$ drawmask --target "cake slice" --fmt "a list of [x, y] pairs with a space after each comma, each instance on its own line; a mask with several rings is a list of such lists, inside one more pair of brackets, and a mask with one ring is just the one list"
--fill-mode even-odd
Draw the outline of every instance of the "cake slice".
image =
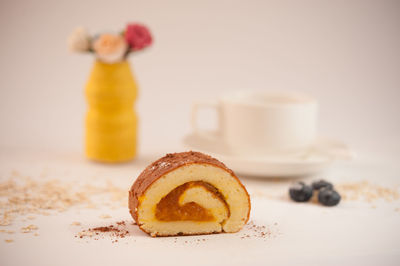
[[129, 207], [131, 215], [142, 230], [152, 236], [193, 235], [227, 232], [231, 233], [239, 231], [249, 219], [250, 207], [250, 198], [245, 188], [233, 172], [221, 162], [207, 155], [197, 152], [185, 152], [169, 154], [148, 166], [139, 176], [134, 183], [129, 193]]

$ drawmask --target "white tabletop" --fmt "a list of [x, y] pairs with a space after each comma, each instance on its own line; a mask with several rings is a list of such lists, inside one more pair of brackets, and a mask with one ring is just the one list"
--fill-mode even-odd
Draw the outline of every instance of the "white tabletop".
[[[255, 230], [248, 226], [238, 233], [201, 236], [158, 238], [151, 238], [133, 225], [126, 225], [130, 233], [124, 238], [117, 238], [102, 233], [97, 241], [94, 237], [74, 237], [82, 230], [99, 226], [106, 226], [121, 221], [129, 222], [133, 221], [126, 207], [111, 208], [107, 206], [100, 206], [96, 209], [87, 209], [77, 205], [61, 213], [56, 212], [48, 216], [34, 215], [36, 220], [30, 220], [23, 216], [18, 216], [11, 225], [3, 228], [17, 232], [13, 234], [0, 234], [0, 249], [2, 254], [8, 254], [1, 257], [2, 265], [111, 265], [161, 265], [263, 265], [267, 264], [326, 265], [398, 265], [400, 258], [398, 246], [400, 239], [398, 227], [400, 223], [400, 200], [390, 202], [380, 199], [370, 203], [363, 199], [353, 200], [342, 200], [338, 206], [330, 208], [311, 203], [301, 204], [290, 201], [287, 195], [290, 181], [275, 179], [253, 179], [241, 177], [251, 196], [252, 207], [250, 220], [252, 224], [265, 229]], [[147, 163], [159, 155], [153, 154], [143, 154], [134, 162], [120, 165], [105, 165], [89, 162], [79, 154], [32, 152], [4, 149], [0, 155], [0, 164], [1, 182], [12, 176], [16, 178], [26, 176], [38, 181], [58, 179], [65, 183], [101, 185], [110, 180], [114, 186], [127, 190]], [[398, 174], [400, 166], [392, 161], [372, 163], [368, 162], [368, 156], [362, 156], [358, 160], [347, 163], [338, 163], [329, 171], [319, 176], [338, 184], [351, 182], [368, 181], [391, 189], [399, 186]], [[31, 233], [20, 233], [20, 228], [32, 224], [38, 226], [38, 237]], [[6, 243], [4, 239], [12, 239], [13, 243]], [[71, 225], [77, 221], [81, 222], [80, 226]], [[112, 216], [108, 219], [100, 218], [105, 215]], [[304, 180], [309, 182], [312, 178]]]

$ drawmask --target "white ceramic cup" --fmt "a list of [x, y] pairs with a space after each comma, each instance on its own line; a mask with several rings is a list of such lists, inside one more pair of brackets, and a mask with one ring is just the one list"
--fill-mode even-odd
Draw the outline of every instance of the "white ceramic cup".
[[[201, 137], [212, 138], [217, 141], [223, 142], [232, 154], [237, 155], [255, 156], [272, 155], [291, 153], [302, 151], [312, 145], [316, 137], [317, 112], [318, 106], [317, 101], [312, 98], [302, 94], [291, 92], [249, 92], [243, 91], [223, 96], [216, 102], [198, 102], [193, 105], [192, 114], [192, 126], [195, 134]], [[211, 107], [216, 109], [219, 119], [217, 131], [212, 133], [198, 128], [197, 123], [197, 113], [199, 109], [205, 107]]]

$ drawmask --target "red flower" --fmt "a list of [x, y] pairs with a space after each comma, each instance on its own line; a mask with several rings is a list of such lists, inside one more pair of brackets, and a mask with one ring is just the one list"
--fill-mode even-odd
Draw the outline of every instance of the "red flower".
[[126, 28], [125, 35], [125, 39], [126, 41], [130, 46], [132, 50], [140, 50], [152, 44], [152, 37], [148, 29], [148, 28], [143, 25], [139, 24], [128, 24]]

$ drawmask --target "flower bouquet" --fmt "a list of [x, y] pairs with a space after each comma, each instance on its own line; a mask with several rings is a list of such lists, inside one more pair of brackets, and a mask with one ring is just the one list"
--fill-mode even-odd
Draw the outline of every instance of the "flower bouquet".
[[94, 53], [98, 60], [110, 64], [119, 62], [125, 60], [130, 53], [144, 49], [152, 44], [152, 37], [147, 27], [140, 24], [128, 24], [124, 32], [118, 34], [106, 33], [95, 36], [90, 36], [84, 28], [79, 27], [73, 31], [68, 40], [68, 46], [70, 51], [77, 52], [87, 52]]
[[86, 86], [85, 92], [89, 108], [86, 118], [85, 150], [88, 158], [103, 162], [119, 162], [131, 160], [137, 155], [137, 116], [133, 108], [137, 95], [137, 86], [129, 64], [126, 60], [129, 54], [142, 50], [152, 44], [152, 37], [147, 27], [140, 24], [128, 24], [125, 30], [119, 34], [107, 33], [92, 36], [82, 27], [77, 28], [70, 36], [68, 40], [68, 46], [71, 51], [82, 53], [86, 52], [95, 54], [96, 59]]

